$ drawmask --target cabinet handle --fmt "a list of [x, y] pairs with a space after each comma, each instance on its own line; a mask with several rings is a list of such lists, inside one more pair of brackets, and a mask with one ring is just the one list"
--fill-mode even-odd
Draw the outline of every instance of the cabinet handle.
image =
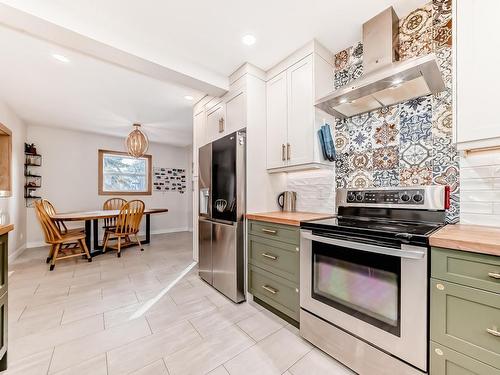
[[500, 332], [498, 330], [494, 329], [488, 329], [490, 328], [486, 329], [487, 333], [488, 333], [494, 336], [499, 337], [500, 337]]
[[290, 160], [291, 158], [291, 146], [288, 142], [287, 144], [287, 160]]
[[500, 279], [500, 273], [493, 272], [489, 272], [488, 275], [490, 277], [496, 279]]
[[267, 285], [263, 285], [262, 288], [267, 291], [273, 294], [277, 294], [278, 292], [278, 290], [271, 287]]
[[279, 257], [266, 253], [265, 253], [260, 254], [264, 257], [268, 258], [272, 260], [277, 260], [278, 258]]
[[282, 161], [285, 161], [286, 160], [285, 151], [285, 146], [286, 145], [282, 144]]
[[222, 133], [224, 130], [224, 118], [220, 118], [219, 121], [219, 133]]
[[261, 231], [265, 233], [271, 234], [275, 234], [274, 235], [278, 233], [276, 232], [278, 231], [269, 229], [262, 228]]

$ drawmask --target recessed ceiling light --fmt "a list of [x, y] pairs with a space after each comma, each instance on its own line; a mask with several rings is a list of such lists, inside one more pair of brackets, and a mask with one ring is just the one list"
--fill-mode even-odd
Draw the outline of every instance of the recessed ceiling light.
[[342, 104], [347, 103], [348, 100], [346, 98], [342, 98], [339, 100], [339, 104]]
[[193, 100], [193, 96], [187, 95], [183, 97], [187, 100]]
[[68, 63], [70, 60], [66, 57], [62, 55], [58, 54], [52, 54], [52, 57], [57, 60], [64, 63]]
[[248, 46], [255, 44], [256, 41], [256, 37], [253, 35], [249, 34], [242, 36], [242, 43], [246, 44], [244, 45], [250, 45]]
[[399, 78], [396, 79], [391, 83], [395, 86], [399, 85], [403, 83], [403, 80]]

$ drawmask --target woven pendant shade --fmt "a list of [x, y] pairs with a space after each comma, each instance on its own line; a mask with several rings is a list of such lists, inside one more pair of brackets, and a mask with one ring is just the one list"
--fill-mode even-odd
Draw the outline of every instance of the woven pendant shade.
[[147, 136], [139, 129], [141, 125], [139, 124], [134, 124], [135, 129], [129, 134], [126, 140], [126, 147], [129, 154], [130, 155], [136, 158], [142, 157], [146, 153], [148, 149], [149, 143]]

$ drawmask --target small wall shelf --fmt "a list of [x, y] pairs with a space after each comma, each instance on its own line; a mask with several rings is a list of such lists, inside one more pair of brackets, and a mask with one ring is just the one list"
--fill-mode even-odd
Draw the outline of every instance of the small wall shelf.
[[41, 196], [36, 194], [37, 189], [41, 188], [42, 184], [42, 176], [33, 172], [32, 168], [41, 167], [42, 165], [42, 156], [36, 152], [35, 144], [25, 144], [25, 153], [24, 174], [25, 178], [24, 193], [24, 197], [26, 201], [26, 207], [33, 207], [34, 202], [42, 198]]

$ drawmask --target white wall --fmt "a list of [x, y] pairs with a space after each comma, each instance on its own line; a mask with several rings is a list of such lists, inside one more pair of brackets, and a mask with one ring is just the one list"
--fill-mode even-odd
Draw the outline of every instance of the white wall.
[[[35, 143], [37, 150], [43, 157], [42, 165], [39, 169], [42, 179], [41, 196], [51, 201], [59, 212], [67, 211], [90, 210], [100, 209], [104, 201], [112, 196], [98, 196], [98, 149], [124, 151], [124, 139], [91, 133], [73, 131], [56, 128], [33, 126], [28, 126], [27, 139], [29, 143]], [[170, 210], [167, 214], [151, 215], [152, 233], [159, 233], [189, 230], [191, 218], [189, 214], [190, 195], [188, 190], [183, 194], [176, 192], [153, 192], [151, 196], [132, 196], [144, 201], [147, 207], [156, 208], [165, 207]], [[152, 154], [153, 166], [161, 167], [188, 168], [190, 147], [177, 147], [161, 144], [151, 143], [147, 154]], [[43, 242], [43, 236], [34, 211], [30, 208], [27, 213], [27, 247], [40, 246]], [[188, 179], [187, 184], [189, 189], [191, 183]], [[131, 196], [124, 196], [125, 199], [131, 199]]]
[[460, 162], [460, 193], [461, 201], [460, 209], [461, 213], [460, 218], [461, 223], [493, 226], [500, 227], [500, 151], [481, 152], [473, 152], [466, 156], [462, 156]]
[[9, 254], [10, 256], [19, 254], [25, 247], [26, 241], [26, 214], [24, 198], [24, 166], [24, 144], [26, 137], [26, 126], [6, 104], [0, 101], [0, 122], [12, 131], [12, 197], [0, 198], [0, 212], [6, 216], [5, 222], [14, 224], [14, 231], [9, 233]]

